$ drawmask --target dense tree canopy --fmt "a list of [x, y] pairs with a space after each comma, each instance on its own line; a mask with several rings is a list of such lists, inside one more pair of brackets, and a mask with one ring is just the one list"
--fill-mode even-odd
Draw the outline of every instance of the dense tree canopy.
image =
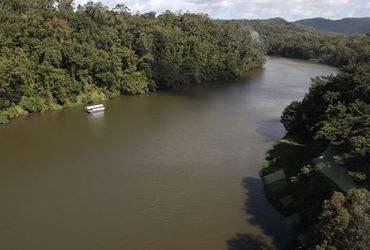
[[276, 55], [294, 58], [316, 60], [331, 65], [340, 66], [352, 63], [361, 52], [362, 48], [361, 44], [367, 41], [366, 35], [358, 36], [351, 36], [335, 33], [323, 32], [294, 23], [288, 22], [280, 18], [273, 18], [275, 19], [259, 20], [238, 20], [232, 21], [241, 24], [249, 29], [252, 29], [258, 32], [264, 44], [268, 54], [272, 55]]
[[316, 246], [316, 250], [345, 250], [349, 249], [364, 250], [369, 249], [370, 241], [370, 192], [365, 189], [353, 189], [346, 197], [341, 193], [335, 193], [330, 200], [325, 201], [323, 211], [320, 218], [319, 229], [320, 244]]
[[[266, 175], [280, 169], [284, 169], [289, 181], [289, 193], [275, 194], [276, 198], [269, 194], [270, 199], [283, 213], [290, 209], [301, 216], [300, 227], [305, 232], [302, 242], [297, 243], [297, 247], [304, 245], [309, 248], [324, 249], [367, 249], [369, 244], [369, 212], [370, 164], [370, 35], [349, 36], [332, 33], [324, 33], [287, 22], [281, 19], [270, 20], [240, 21], [247, 27], [257, 30], [269, 54], [305, 59], [313, 59], [333, 65], [340, 66], [338, 75], [323, 76], [312, 79], [312, 85], [309, 91], [301, 101], [293, 101], [283, 112], [281, 120], [288, 133], [285, 138], [275, 145], [273, 149], [269, 151], [262, 175]], [[319, 171], [322, 166], [316, 164], [329, 151], [331, 166], [336, 166], [335, 171], [342, 171], [353, 179], [358, 187], [364, 189], [354, 189], [348, 195], [336, 193], [330, 200], [333, 190], [338, 187]], [[288, 194], [294, 199], [293, 206], [281, 209], [279, 199], [284, 198]], [[323, 212], [321, 205], [325, 199], [330, 199], [325, 202]]]
[[108, 98], [123, 94], [140, 94], [160, 88], [166, 88], [184, 84], [204, 82], [221, 78], [240, 77], [252, 68], [260, 67], [264, 61], [264, 55], [260, 47], [240, 25], [215, 22], [205, 15], [165, 13], [158, 15], [154, 13], [138, 14], [131, 14], [126, 6], [118, 5], [112, 10], [99, 3], [90, 2], [74, 9], [72, 0], [10, 0], [0, 1], [0, 123], [25, 112], [37, 112], [52, 108], [59, 108]]
[[294, 102], [287, 107], [284, 112], [282, 117], [282, 121], [285, 127], [290, 133], [297, 134], [305, 134], [321, 144], [330, 145], [337, 150], [336, 160], [340, 163], [346, 164], [350, 170], [363, 171], [370, 177], [370, 71], [370, 37], [368, 37], [367, 43], [362, 44], [363, 51], [353, 63], [345, 67], [335, 76], [320, 77], [313, 79], [313, 84], [309, 92], [301, 102]]

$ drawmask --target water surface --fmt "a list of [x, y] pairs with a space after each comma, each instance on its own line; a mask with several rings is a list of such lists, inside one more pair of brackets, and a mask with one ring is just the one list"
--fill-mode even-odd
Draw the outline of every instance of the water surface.
[[289, 233], [289, 229], [284, 220], [266, 201], [258, 174], [266, 151], [285, 132], [279, 121], [282, 109], [293, 100], [301, 99], [309, 87], [310, 77], [336, 72], [332, 67], [300, 61], [278, 58], [269, 58], [264, 70], [254, 72], [244, 79], [158, 92], [141, 96], [125, 96], [106, 102], [106, 113], [89, 115], [80, 108], [26, 116], [0, 127], [0, 249], [9, 250], [86, 250], [123, 250], [218, 250], [232, 248], [241, 238], [252, 244], [266, 244], [281, 248], [286, 244]]

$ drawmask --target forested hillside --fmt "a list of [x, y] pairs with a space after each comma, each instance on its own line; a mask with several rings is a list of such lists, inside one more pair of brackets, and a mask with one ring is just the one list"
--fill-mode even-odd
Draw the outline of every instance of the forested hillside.
[[74, 9], [72, 0], [10, 0], [0, 1], [0, 123], [5, 123], [10, 119], [27, 112], [40, 112], [51, 108], [57, 109], [110, 98], [123, 94], [140, 94], [157, 89], [192, 83], [196, 83], [223, 78], [240, 77], [250, 69], [262, 66], [265, 59], [260, 45], [252, 40], [249, 33], [244, 31], [240, 25], [215, 22], [205, 15], [164, 13], [131, 14], [126, 6], [118, 5], [112, 10], [99, 3], [90, 2]]
[[317, 29], [329, 31], [342, 33], [349, 34], [363, 34], [370, 33], [370, 17], [365, 17], [361, 18], [345, 18], [338, 20], [333, 20], [322, 18], [317, 18], [305, 19], [294, 22], [296, 23], [312, 27]]
[[[285, 194], [293, 203], [292, 209], [302, 217], [301, 226], [308, 235], [308, 247], [319, 249], [366, 249], [370, 244], [370, 196], [369, 192], [370, 164], [370, 35], [351, 36], [334, 33], [322, 32], [288, 22], [282, 19], [217, 21], [210, 19], [207, 15], [163, 13], [132, 14], [125, 5], [117, 5], [113, 10], [93, 1], [74, 9], [73, 0], [9, 0], [0, 2], [0, 123], [5, 123], [17, 116], [31, 112], [42, 112], [49, 109], [60, 109], [116, 97], [121, 94], [129, 95], [142, 94], [160, 89], [227, 78], [239, 77], [254, 68], [261, 67], [265, 60], [265, 51], [269, 54], [302, 59], [313, 60], [340, 67], [340, 72], [335, 76], [327, 76], [315, 78], [309, 92], [301, 101], [292, 102], [284, 111], [281, 120], [289, 134], [268, 153], [262, 174], [266, 175], [282, 170], [287, 178], [289, 195]], [[354, 181], [356, 188], [347, 192], [335, 193], [334, 183], [329, 183], [314, 160], [325, 158], [330, 158], [329, 163], [341, 170]]]
[[[324, 39], [309, 32], [302, 34], [298, 33], [299, 27], [294, 27], [289, 24], [284, 24], [287, 27], [283, 44], [291, 42], [296, 45], [288, 46], [302, 48], [301, 43], [305, 44], [305, 35], [308, 45], [315, 41], [322, 41], [321, 45], [312, 45], [320, 49], [326, 41], [330, 41], [328, 47], [333, 46], [333, 55], [341, 55], [342, 60], [340, 72], [334, 76], [324, 76], [313, 79], [311, 88], [302, 101], [294, 101], [284, 110], [281, 120], [289, 133], [269, 151], [262, 174], [264, 176], [283, 170], [288, 182], [287, 187], [283, 191], [268, 193], [270, 199], [282, 213], [288, 216], [293, 214], [299, 219], [297, 223], [301, 241], [294, 247], [304, 246], [310, 249], [368, 249], [370, 242], [370, 192], [370, 118], [370, 36], [349, 37], [341, 36], [328, 36]], [[273, 53], [279, 44], [278, 40], [273, 39], [267, 42], [278, 42], [270, 47]], [[290, 205], [281, 202], [287, 197], [292, 201]], [[266, 29], [265, 37], [276, 36]], [[279, 32], [277, 36], [284, 37], [283, 32]], [[281, 23], [279, 27], [285, 27]]]
[[233, 20], [232, 22], [240, 23], [246, 28], [252, 29], [258, 32], [268, 54], [308, 60], [314, 60], [334, 66], [341, 66], [351, 63], [361, 51], [362, 44], [366, 43], [366, 35], [358, 36], [351, 36], [327, 32], [321, 32], [312, 28], [306, 27], [292, 23], [280, 18], [273, 18], [275, 19], [259, 20]]

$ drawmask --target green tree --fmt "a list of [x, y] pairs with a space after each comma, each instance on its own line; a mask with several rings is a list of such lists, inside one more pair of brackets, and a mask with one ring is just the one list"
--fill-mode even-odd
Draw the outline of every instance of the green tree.
[[319, 230], [321, 238], [321, 243], [315, 247], [318, 250], [330, 249], [335, 250], [348, 250], [352, 249], [361, 250], [367, 250], [370, 244], [370, 192], [364, 189], [352, 189], [347, 196], [346, 196], [341, 193], [335, 193], [330, 200], [325, 201], [323, 211], [320, 217]]
[[178, 14], [168, 11], [157, 16], [153, 13], [139, 14], [131, 14], [126, 5], [119, 5], [111, 9], [99, 3], [90, 2], [73, 10], [73, 0], [10, 0], [0, 2], [0, 108], [3, 121], [13, 117], [14, 111], [24, 109], [30, 112], [36, 112], [57, 106], [69, 106], [91, 100], [99, 100], [123, 94], [140, 94], [160, 88], [174, 87], [180, 85], [214, 80], [226, 77], [239, 77], [252, 68], [261, 67], [264, 61], [264, 54], [259, 44], [253, 41], [251, 35], [238, 24], [229, 24], [212, 20], [208, 16], [187, 13]]

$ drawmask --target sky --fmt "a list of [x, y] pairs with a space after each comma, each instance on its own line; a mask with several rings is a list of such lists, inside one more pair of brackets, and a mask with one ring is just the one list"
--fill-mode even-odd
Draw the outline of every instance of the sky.
[[[199, 13], [205, 13], [216, 19], [262, 19], [276, 17], [281, 17], [287, 20], [291, 21], [308, 18], [317, 17], [323, 17], [333, 19], [338, 19], [346, 17], [359, 17], [370, 16], [370, 0], [100, 0], [95, 2], [102, 2], [105, 6], [113, 7], [117, 4], [125, 4], [133, 12], [137, 12], [144, 13], [153, 11], [160, 13], [166, 10]], [[74, 0], [75, 4], [84, 4], [89, 0]]]

